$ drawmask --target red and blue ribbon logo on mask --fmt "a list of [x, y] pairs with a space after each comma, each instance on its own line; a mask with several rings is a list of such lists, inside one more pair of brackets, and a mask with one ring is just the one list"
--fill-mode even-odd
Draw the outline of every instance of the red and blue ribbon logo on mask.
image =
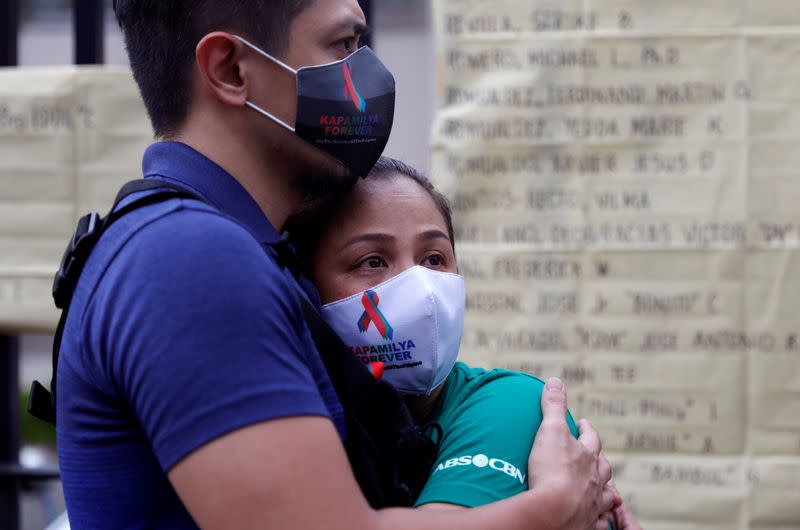
[[386, 318], [378, 307], [379, 301], [378, 294], [371, 290], [366, 290], [362, 297], [362, 304], [365, 310], [360, 317], [358, 321], [358, 328], [361, 333], [365, 333], [372, 322], [383, 338], [387, 340], [392, 339], [393, 335], [393, 329]]
[[352, 66], [345, 63], [343, 63], [343, 70], [345, 82], [343, 93], [345, 99], [351, 99], [356, 108], [361, 112], [365, 112], [365, 102], [356, 88], [352, 78]]
[[368, 371], [371, 373], [375, 380], [380, 380], [384, 372], [384, 362], [377, 361], [375, 362], [371, 362], [366, 365]]

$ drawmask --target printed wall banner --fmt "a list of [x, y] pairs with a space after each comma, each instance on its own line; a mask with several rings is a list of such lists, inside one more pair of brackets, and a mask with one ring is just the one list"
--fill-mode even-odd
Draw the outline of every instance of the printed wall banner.
[[433, 134], [432, 178], [453, 201], [460, 269], [467, 279], [467, 312], [461, 359], [471, 364], [507, 368], [565, 379], [575, 417], [588, 417], [600, 431], [621, 489], [648, 530], [800, 530], [800, 178], [800, 9], [787, 0], [677, 0], [663, 3], [633, 0], [435, 0], [434, 15], [438, 43], [439, 107]]
[[53, 304], [51, 293], [53, 276], [79, 217], [93, 209], [105, 216], [119, 187], [126, 181], [141, 177], [141, 155], [153, 138], [147, 114], [129, 70], [120, 68], [76, 67], [53, 68], [0, 68], [0, 330], [9, 333], [55, 330], [59, 315]]

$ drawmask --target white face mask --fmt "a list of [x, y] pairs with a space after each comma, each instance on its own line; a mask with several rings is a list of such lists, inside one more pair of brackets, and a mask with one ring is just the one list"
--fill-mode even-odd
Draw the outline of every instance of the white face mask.
[[321, 315], [363, 363], [384, 362], [383, 378], [403, 394], [428, 395], [447, 378], [455, 363], [459, 349], [464, 320], [465, 290], [463, 277], [457, 274], [436, 271], [420, 266], [415, 266], [368, 290], [322, 306]]

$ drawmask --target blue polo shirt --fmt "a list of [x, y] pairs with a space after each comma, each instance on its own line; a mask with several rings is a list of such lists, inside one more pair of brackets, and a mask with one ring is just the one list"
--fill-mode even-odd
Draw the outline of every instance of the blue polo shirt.
[[144, 176], [175, 182], [204, 196], [213, 206], [194, 200], [174, 199], [141, 208], [121, 218], [104, 234], [88, 261], [75, 292], [64, 331], [57, 376], [58, 454], [69, 518], [73, 529], [180, 529], [197, 528], [168, 481], [166, 473], [185, 456], [213, 440], [245, 426], [282, 417], [311, 415], [330, 417], [344, 439], [343, 411], [306, 325], [298, 298], [298, 286], [317, 304], [318, 296], [308, 281], [298, 280], [276, 262], [270, 246], [281, 238], [252, 198], [228, 172], [184, 144], [165, 142], [152, 145], [143, 156]]

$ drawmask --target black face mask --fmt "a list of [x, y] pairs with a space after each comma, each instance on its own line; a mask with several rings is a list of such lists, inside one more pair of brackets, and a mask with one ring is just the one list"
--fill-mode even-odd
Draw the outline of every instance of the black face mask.
[[366, 176], [380, 157], [388, 140], [393, 123], [395, 94], [395, 82], [392, 74], [368, 47], [362, 47], [342, 60], [322, 65], [303, 67], [296, 70], [277, 59], [241, 37], [235, 37], [252, 49], [295, 75], [297, 87], [297, 103], [296, 126], [291, 126], [265, 110], [248, 101], [248, 106], [291, 131], [307, 142], [339, 160], [352, 171], [354, 176]]

